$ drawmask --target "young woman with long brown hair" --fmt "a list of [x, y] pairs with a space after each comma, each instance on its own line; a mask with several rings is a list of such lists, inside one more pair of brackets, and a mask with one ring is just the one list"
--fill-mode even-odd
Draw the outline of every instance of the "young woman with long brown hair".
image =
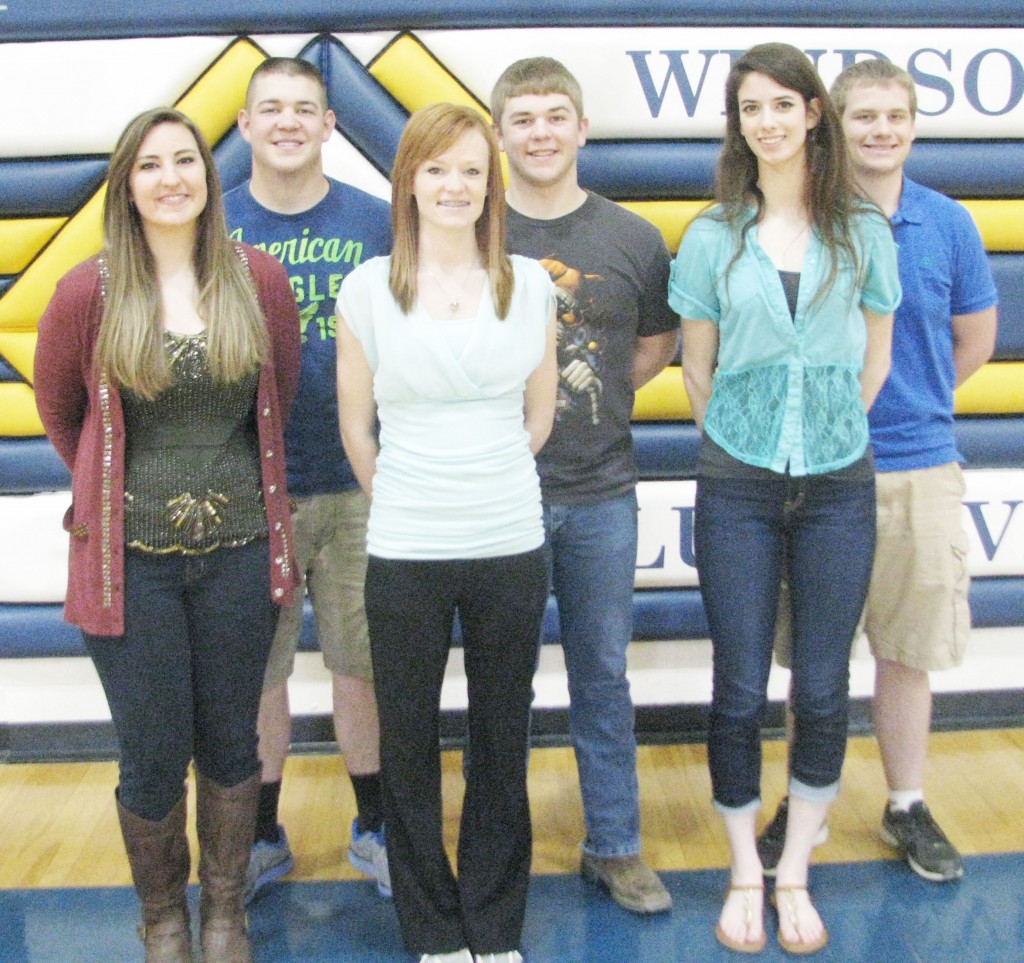
[[827, 944], [827, 933], [806, 891], [811, 846], [838, 788], [847, 735], [849, 653], [868, 587], [874, 548], [874, 476], [866, 414], [888, 372], [893, 317], [900, 295], [893, 240], [884, 216], [852, 194], [840, 121], [807, 55], [784, 43], [754, 46], [735, 62], [726, 84], [727, 131], [718, 169], [717, 205], [692, 223], [673, 266], [669, 300], [682, 319], [684, 380], [703, 439], [698, 465], [695, 535], [697, 566], [713, 644], [714, 678], [708, 745], [714, 800], [724, 819], [732, 854], [731, 883], [715, 934], [726, 947], [752, 953], [764, 948], [763, 871], [755, 845], [755, 821], [760, 802], [760, 724], [764, 712], [781, 578], [786, 571], [792, 591], [792, 704], [795, 717], [786, 844], [776, 872], [780, 943], [789, 953], [811, 953]]
[[196, 766], [201, 936], [205, 963], [249, 963], [251, 956], [241, 899], [259, 788], [256, 717], [266, 660], [280, 605], [290, 601], [294, 584], [281, 429], [294, 397], [299, 365], [298, 313], [286, 274], [276, 259], [228, 240], [213, 157], [195, 124], [178, 111], [160, 108], [135, 117], [121, 136], [110, 160], [102, 252], [65, 275], [41, 320], [35, 365], [37, 403], [47, 433], [72, 474], [72, 506], [65, 521], [71, 537], [65, 618], [80, 627], [107, 696], [120, 748], [118, 814], [142, 913], [146, 963], [185, 963], [193, 958], [185, 893], [190, 870], [184, 781], [191, 761]]

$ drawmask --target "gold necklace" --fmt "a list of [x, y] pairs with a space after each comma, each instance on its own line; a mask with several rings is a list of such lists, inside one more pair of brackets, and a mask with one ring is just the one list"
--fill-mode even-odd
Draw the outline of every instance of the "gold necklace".
[[450, 291], [448, 291], [434, 272], [424, 261], [423, 266], [433, 280], [435, 284], [445, 298], [449, 299], [448, 304], [449, 309], [453, 314], [457, 313], [460, 307], [462, 298], [465, 292], [465, 286], [471, 273], [479, 263], [475, 261], [471, 263], [466, 271], [459, 289], [458, 297], [453, 297]]

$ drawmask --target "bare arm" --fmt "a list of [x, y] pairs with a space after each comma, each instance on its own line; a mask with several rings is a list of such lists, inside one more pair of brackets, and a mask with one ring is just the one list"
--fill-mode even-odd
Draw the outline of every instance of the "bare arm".
[[552, 308], [545, 335], [545, 350], [541, 363], [527, 378], [524, 397], [524, 423], [530, 437], [530, 449], [533, 454], [537, 454], [546, 442], [553, 425], [558, 378], [556, 359], [556, 343], [555, 312]]
[[372, 487], [379, 447], [376, 435], [376, 406], [373, 394], [373, 375], [361, 345], [343, 317], [337, 314], [337, 374], [340, 430], [344, 448], [356, 478], [367, 497], [372, 497]]
[[862, 371], [860, 377], [862, 399], [865, 411], [869, 411], [888, 376], [891, 365], [891, 358], [893, 323], [893, 314], [879, 315], [867, 309], [862, 309], [866, 325], [867, 340]]
[[991, 358], [995, 347], [998, 322], [997, 317], [997, 308], [993, 306], [978, 312], [953, 316], [952, 321], [954, 352], [954, 362], [956, 375], [955, 386], [958, 387], [962, 384]]
[[691, 406], [696, 426], [702, 430], [707, 406], [712, 390], [712, 377], [717, 364], [719, 341], [718, 327], [712, 321], [683, 318], [681, 322], [682, 336], [682, 371], [684, 384]]
[[637, 338], [632, 364], [631, 379], [634, 388], [640, 388], [664, 369], [674, 358], [679, 344], [679, 331], [674, 330], [660, 334]]

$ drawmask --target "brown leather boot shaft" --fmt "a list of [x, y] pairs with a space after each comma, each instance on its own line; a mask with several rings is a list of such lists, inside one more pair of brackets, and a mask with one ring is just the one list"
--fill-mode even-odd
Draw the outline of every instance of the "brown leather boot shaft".
[[252, 963], [243, 899], [245, 876], [254, 836], [256, 812], [260, 783], [258, 774], [233, 787], [223, 787], [199, 773], [197, 779], [197, 830], [200, 846], [199, 874], [201, 886], [200, 910], [203, 963]]
[[191, 963], [191, 936], [186, 899], [186, 891], [190, 868], [190, 854], [185, 830], [186, 800], [184, 795], [167, 816], [161, 821], [145, 820], [117, 804], [118, 815], [135, 887], [141, 903], [143, 920], [138, 933], [145, 944], [145, 963]]

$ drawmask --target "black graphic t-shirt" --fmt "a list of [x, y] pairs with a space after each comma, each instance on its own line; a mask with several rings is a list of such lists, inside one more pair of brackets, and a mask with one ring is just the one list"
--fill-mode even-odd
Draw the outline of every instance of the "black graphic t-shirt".
[[554, 429], [537, 460], [545, 502], [572, 504], [613, 497], [628, 492], [636, 483], [630, 423], [634, 399], [631, 371], [636, 339], [675, 330], [679, 320], [666, 303], [670, 256], [660, 232], [643, 218], [591, 192], [582, 206], [563, 217], [547, 220], [532, 219], [507, 207], [508, 251], [540, 260], [556, 283], [559, 385]]

